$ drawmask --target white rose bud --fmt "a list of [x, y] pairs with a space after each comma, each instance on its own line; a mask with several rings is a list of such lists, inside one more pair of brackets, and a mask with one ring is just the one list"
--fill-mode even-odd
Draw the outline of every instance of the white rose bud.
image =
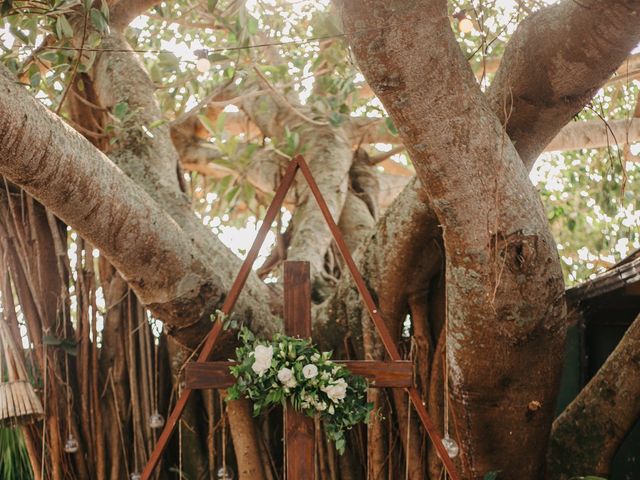
[[312, 364], [308, 364], [303, 367], [302, 371], [303, 375], [306, 379], [310, 379], [315, 378], [318, 374], [318, 370], [316, 366]]

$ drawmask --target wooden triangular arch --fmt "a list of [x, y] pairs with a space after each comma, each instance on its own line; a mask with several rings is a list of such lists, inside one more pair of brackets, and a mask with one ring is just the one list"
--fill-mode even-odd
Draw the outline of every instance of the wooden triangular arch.
[[[287, 193], [291, 187], [298, 169], [302, 173], [321, 211], [336, 244], [350, 272], [367, 310], [389, 357], [393, 361], [402, 361], [402, 358], [376, 305], [356, 265], [304, 158], [300, 155], [290, 160], [256, 237], [222, 306], [221, 312], [226, 315], [231, 313], [244, 286], [262, 245], [283, 203]], [[455, 467], [442, 442], [442, 437], [437, 432], [415, 385], [405, 389], [413, 405], [447, 472], [452, 480], [460, 479]], [[152, 473], [159, 462], [163, 452], [193, 390], [184, 389], [168, 419], [142, 474], [142, 480], [150, 480]], [[222, 321], [216, 321], [207, 337], [196, 362], [201, 363], [207, 361], [223, 328]]]

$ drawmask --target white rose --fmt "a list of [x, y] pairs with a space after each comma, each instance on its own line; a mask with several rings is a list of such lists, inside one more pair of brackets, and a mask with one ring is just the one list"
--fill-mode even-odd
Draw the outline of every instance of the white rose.
[[315, 405], [317, 411], [322, 411], [326, 410], [327, 406], [325, 402], [317, 402]]
[[278, 372], [277, 376], [279, 380], [284, 386], [288, 388], [294, 388], [297, 384], [295, 377], [291, 369], [283, 368]]
[[271, 346], [257, 345], [254, 352], [254, 357], [257, 362], [270, 364], [273, 356], [273, 347]]
[[257, 375], [261, 376], [270, 368], [271, 364], [270, 362], [268, 363], [256, 360], [252, 365], [252, 369]]
[[336, 403], [346, 397], [347, 384], [344, 379], [339, 379], [328, 386], [321, 388], [333, 402]]
[[302, 371], [303, 375], [306, 379], [310, 379], [315, 378], [318, 374], [318, 369], [315, 365], [311, 364], [308, 364], [303, 367]]
[[273, 347], [271, 346], [267, 347], [262, 345], [257, 345], [253, 353], [255, 360], [252, 366], [253, 371], [261, 377], [271, 366], [272, 359], [273, 355]]

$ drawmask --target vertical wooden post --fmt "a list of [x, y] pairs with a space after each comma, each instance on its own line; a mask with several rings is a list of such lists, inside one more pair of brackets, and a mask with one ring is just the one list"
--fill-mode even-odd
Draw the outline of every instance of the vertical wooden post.
[[[284, 327], [287, 335], [307, 338], [311, 338], [311, 298], [310, 263], [301, 261], [285, 261], [284, 266]], [[315, 434], [314, 420], [296, 411], [289, 405], [286, 411], [285, 426], [286, 444], [286, 459], [287, 479], [292, 480], [315, 480], [314, 444]]]

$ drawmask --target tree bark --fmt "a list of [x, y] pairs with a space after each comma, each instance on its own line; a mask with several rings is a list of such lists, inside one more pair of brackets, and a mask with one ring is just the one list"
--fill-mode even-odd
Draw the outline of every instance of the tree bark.
[[486, 94], [492, 109], [497, 114], [525, 164], [530, 167], [545, 147], [571, 118], [577, 114], [624, 61], [640, 40], [640, 0], [566, 0], [533, 13], [522, 22], [508, 44], [496, 76]]
[[[192, 325], [214, 310], [225, 294], [227, 285], [237, 270], [238, 261], [225, 249], [224, 254], [211, 259], [211, 252], [200, 248], [196, 239], [189, 235], [158, 204], [90, 143], [65, 125], [17, 84], [6, 70], [0, 71], [0, 128], [0, 172], [30, 193], [100, 250], [119, 271], [149, 309], [170, 326], [181, 328]], [[268, 287], [252, 277], [237, 309], [248, 319], [262, 319], [267, 332], [272, 328]]]
[[622, 441], [640, 417], [640, 336], [640, 317], [638, 317], [629, 328], [618, 345], [595, 376], [558, 418], [554, 421], [549, 449], [547, 467], [547, 479], [566, 480], [578, 475], [597, 475], [608, 478], [613, 458]]
[[[563, 284], [558, 257], [540, 201], [514, 148], [498, 120], [485, 101], [451, 31], [445, 1], [419, 2], [384, 2], [376, 0], [344, 3], [345, 31], [364, 30], [371, 33], [351, 37], [351, 45], [363, 73], [393, 119], [410, 154], [419, 177], [443, 228], [447, 259], [448, 330], [446, 343], [453, 406], [460, 418], [462, 446], [471, 467], [470, 477], [480, 478], [489, 471], [500, 470], [505, 478], [535, 479], [540, 477], [558, 384], [565, 330], [562, 318], [564, 313]], [[533, 417], [527, 415], [527, 406], [534, 397], [544, 405]], [[420, 31], [408, 27], [420, 23]], [[388, 24], [408, 26], [391, 29]], [[514, 443], [513, 434], [522, 440]]]

